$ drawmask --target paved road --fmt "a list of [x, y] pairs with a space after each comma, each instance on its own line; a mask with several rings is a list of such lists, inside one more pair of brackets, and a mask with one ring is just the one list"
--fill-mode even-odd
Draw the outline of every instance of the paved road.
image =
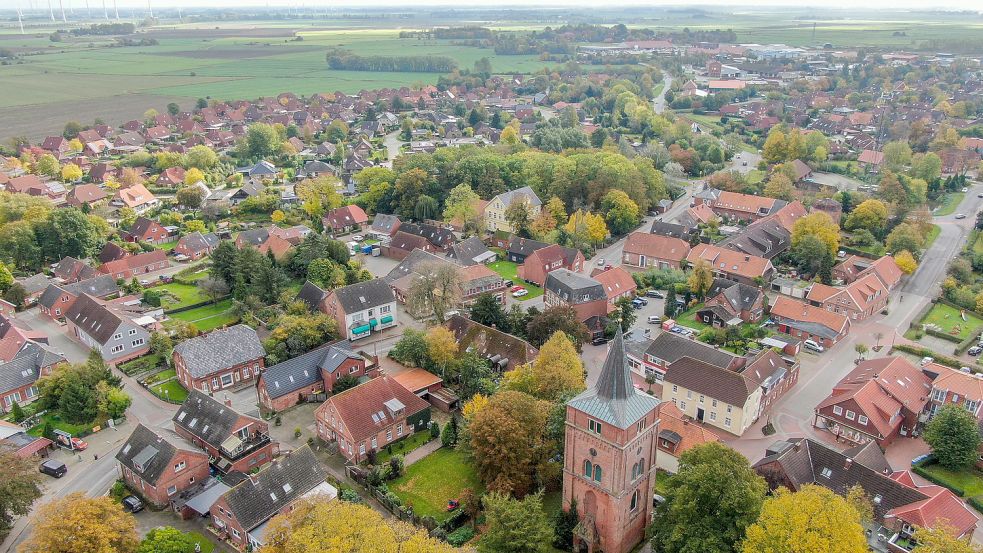
[[658, 96], [653, 99], [653, 108], [656, 113], [662, 113], [666, 107], [666, 100], [665, 95], [671, 86], [672, 82], [672, 77], [665, 73], [664, 80], [664, 86]]
[[383, 143], [387, 150], [387, 160], [381, 165], [391, 168], [393, 164], [393, 160], [400, 155], [400, 147], [403, 143], [399, 137], [401, 131], [397, 130], [385, 135]]

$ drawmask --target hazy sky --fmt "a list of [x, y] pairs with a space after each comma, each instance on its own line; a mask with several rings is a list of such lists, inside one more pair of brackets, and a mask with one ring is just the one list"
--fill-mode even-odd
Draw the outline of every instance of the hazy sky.
[[[153, 6], [165, 7], [170, 6], [219, 7], [256, 6], [355, 7], [398, 7], [405, 8], [423, 6], [502, 7], [506, 6], [519, 7], [544, 6], [553, 7], [572, 6], [589, 7], [598, 5], [598, 0], [535, 0], [528, 2], [517, 0], [426, 0], [415, 2], [392, 0], [151, 0]], [[983, 3], [979, 0], [941, 0], [929, 2], [922, 0], [867, 0], [859, 4], [854, 0], [805, 0], [798, 2], [787, 0], [701, 0], [695, 4], [676, 1], [617, 0], [610, 3], [604, 3], [604, 7], [641, 5], [648, 6], [710, 5], [735, 7], [744, 6], [791, 6], [802, 8], [811, 6], [847, 8], [856, 7], [863, 9], [934, 9], [983, 10]], [[47, 8], [46, 0], [0, 0], [0, 6], [20, 5], [23, 9], [30, 6]], [[71, 5], [76, 8], [84, 7], [87, 1], [93, 8], [102, 6], [102, 0], [62, 0], [67, 8]], [[145, 7], [148, 0], [117, 0], [119, 7]], [[51, 0], [56, 9], [58, 0]], [[106, 0], [107, 4], [112, 5], [112, 0]]]

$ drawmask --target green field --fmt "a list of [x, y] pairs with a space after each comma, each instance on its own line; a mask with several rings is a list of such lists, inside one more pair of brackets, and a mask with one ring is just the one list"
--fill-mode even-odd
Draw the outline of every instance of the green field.
[[983, 324], [983, 319], [970, 312], [966, 312], [966, 321], [962, 320], [959, 309], [940, 303], [936, 303], [929, 313], [920, 321], [920, 324], [932, 324], [937, 326], [945, 333], [957, 338], [961, 341], [968, 338], [980, 329]]
[[962, 192], [951, 192], [944, 196], [940, 205], [933, 213], [934, 216], [944, 216], [952, 214], [956, 210], [963, 200], [966, 194]]
[[432, 516], [440, 522], [449, 516], [445, 508], [449, 499], [459, 499], [462, 491], [466, 488], [471, 488], [478, 497], [485, 492], [475, 470], [462, 452], [447, 448], [441, 448], [408, 467], [405, 474], [389, 484], [390, 490], [398, 496], [405, 505], [412, 505], [415, 513], [420, 516]]
[[931, 464], [921, 466], [924, 470], [948, 486], [962, 489], [966, 498], [983, 495], [983, 473], [975, 469], [969, 469], [958, 471], [952, 471], [944, 468], [938, 464]]
[[66, 432], [75, 436], [85, 431], [89, 431], [93, 428], [93, 423], [83, 424], [73, 424], [62, 420], [60, 416], [56, 413], [50, 411], [43, 415], [39, 424], [28, 430], [28, 434], [34, 436], [41, 436], [43, 430], [46, 423], [50, 422], [53, 429], [61, 430]]
[[231, 312], [232, 300], [227, 299], [217, 303], [171, 315], [170, 318], [192, 323], [202, 332], [206, 332], [217, 328], [235, 323], [237, 319]]

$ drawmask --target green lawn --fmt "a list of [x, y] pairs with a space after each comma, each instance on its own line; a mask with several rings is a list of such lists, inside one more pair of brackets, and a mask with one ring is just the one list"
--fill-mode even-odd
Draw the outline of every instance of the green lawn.
[[172, 378], [176, 376], [176, 371], [173, 369], [168, 369], [155, 374], [147, 378], [144, 382], [148, 384], [154, 384]]
[[88, 431], [92, 429], [94, 422], [83, 424], [74, 424], [62, 420], [60, 416], [56, 413], [50, 411], [42, 416], [39, 424], [29, 430], [27, 433], [33, 436], [41, 436], [45, 423], [50, 422], [53, 428], [67, 432], [74, 436], [84, 431]]
[[[430, 432], [428, 428], [424, 430], [416, 432], [413, 434], [380, 450], [376, 456], [376, 463], [379, 465], [386, 463], [392, 455], [404, 455], [428, 442], [430, 438]], [[392, 449], [392, 454], [387, 450]]]
[[180, 383], [177, 379], [173, 380], [170, 380], [162, 384], [151, 386], [150, 387], [151, 392], [161, 398], [176, 402], [183, 402], [187, 397], [189, 393]]
[[125, 374], [130, 375], [147, 372], [164, 364], [163, 360], [160, 356], [153, 354], [149, 354], [123, 363], [119, 365], [119, 369]]
[[961, 203], [965, 197], [965, 193], [961, 192], [952, 192], [947, 194], [943, 197], [942, 202], [939, 206], [932, 214], [936, 216], [944, 216], [952, 214]]
[[963, 489], [965, 498], [983, 495], [983, 472], [973, 469], [968, 469], [960, 471], [951, 471], [944, 468], [941, 465], [937, 464], [925, 465], [922, 468], [928, 473], [951, 486]]
[[533, 284], [522, 281], [517, 275], [517, 264], [509, 261], [501, 260], [488, 264], [488, 267], [502, 276], [504, 279], [511, 280], [517, 285], [521, 285], [528, 290], [528, 294], [518, 299], [523, 301], [535, 298], [540, 296], [544, 293], [542, 288]]
[[484, 493], [484, 488], [474, 468], [464, 454], [453, 449], [441, 448], [407, 468], [405, 475], [389, 483], [389, 489], [394, 493], [407, 505], [412, 505], [415, 513], [420, 516], [432, 516], [440, 522], [449, 517], [446, 510], [447, 500], [460, 498], [462, 491], [466, 488], [471, 488], [478, 497]]
[[230, 311], [232, 303], [232, 299], [226, 299], [214, 304], [207, 305], [202, 307], [170, 315], [172, 319], [180, 320], [192, 323], [202, 332], [206, 332], [219, 327], [235, 323], [237, 319]]
[[955, 337], [961, 341], [966, 339], [979, 330], [983, 323], [983, 319], [970, 312], [966, 312], [966, 321], [962, 320], [959, 309], [940, 303], [936, 303], [929, 313], [919, 322], [922, 324], [933, 324], [940, 328], [942, 332], [946, 333]]
[[941, 226], [933, 224], [926, 235], [925, 240], [925, 249], [928, 249], [932, 244], [938, 237], [941, 231]]
[[167, 292], [167, 296], [162, 297], [162, 306], [166, 310], [172, 310], [210, 300], [209, 297], [203, 293], [197, 286], [175, 282], [171, 282], [152, 289]]
[[212, 553], [216, 545], [206, 536], [200, 533], [196, 532], [189, 532], [184, 535], [190, 536], [194, 542], [200, 544], [201, 553]]
[[704, 323], [696, 318], [696, 312], [703, 307], [702, 302], [681, 313], [677, 313], [674, 318], [680, 326], [684, 326], [693, 329], [697, 332], [710, 327], [710, 325]]
[[179, 241], [176, 240], [174, 241], [163, 244], [157, 245], [157, 249], [168, 252], [174, 249]]

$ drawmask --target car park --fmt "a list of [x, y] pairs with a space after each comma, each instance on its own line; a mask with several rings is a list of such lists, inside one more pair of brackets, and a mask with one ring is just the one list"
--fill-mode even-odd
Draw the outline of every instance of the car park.
[[39, 472], [52, 476], [59, 479], [67, 473], [67, 467], [63, 462], [52, 459], [48, 459], [39, 465]]
[[513, 292], [512, 291], [512, 296], [516, 298], [522, 297], [528, 295], [528, 290], [524, 289], [520, 289]]
[[515, 285], [510, 288], [510, 292], [517, 292], [517, 291], [525, 289], [523, 286], [519, 285]]
[[138, 512], [144, 509], [144, 506], [141, 500], [135, 496], [131, 495], [123, 498], [122, 502], [124, 509], [129, 512], [134, 513]]

